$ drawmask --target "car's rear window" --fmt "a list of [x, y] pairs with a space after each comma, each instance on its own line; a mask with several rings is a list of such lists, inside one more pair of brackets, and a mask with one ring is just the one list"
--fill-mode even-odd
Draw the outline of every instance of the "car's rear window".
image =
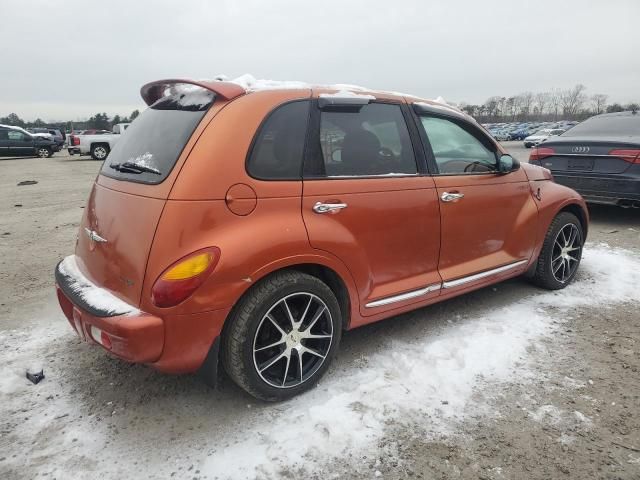
[[640, 113], [633, 115], [596, 116], [595, 116], [575, 126], [569, 130], [563, 135], [564, 137], [577, 136], [604, 136], [608, 135], [621, 136], [640, 136]]
[[115, 179], [150, 184], [158, 184], [168, 176], [193, 132], [215, 99], [215, 94], [199, 87], [189, 87], [177, 91], [160, 99], [141, 114], [120, 137], [102, 166], [101, 174]]

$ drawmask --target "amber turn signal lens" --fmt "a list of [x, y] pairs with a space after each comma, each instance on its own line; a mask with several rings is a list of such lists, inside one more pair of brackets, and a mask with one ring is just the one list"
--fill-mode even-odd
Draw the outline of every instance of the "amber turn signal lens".
[[208, 277], [218, 263], [220, 256], [220, 250], [216, 247], [211, 247], [193, 253], [175, 263], [165, 270], [157, 280], [153, 286], [152, 291], [152, 303], [158, 307], [165, 308], [177, 305], [192, 295], [195, 291]]
[[182, 280], [194, 277], [205, 271], [209, 266], [213, 260], [213, 256], [208, 252], [195, 255], [180, 262], [164, 273], [161, 278], [168, 281], [177, 280]]

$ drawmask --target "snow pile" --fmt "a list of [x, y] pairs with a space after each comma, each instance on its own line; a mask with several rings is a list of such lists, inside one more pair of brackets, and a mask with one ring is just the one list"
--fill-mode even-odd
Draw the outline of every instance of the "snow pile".
[[87, 304], [96, 309], [107, 312], [112, 315], [132, 315], [140, 312], [139, 310], [120, 299], [107, 290], [96, 285], [84, 276], [78, 267], [75, 255], [70, 255], [63, 260], [59, 265], [59, 269], [62, 274], [69, 279], [69, 287], [84, 300]]
[[125, 163], [131, 163], [138, 166], [154, 171], [152, 172], [160, 175], [161, 173], [154, 165], [151, 161], [153, 158], [153, 154], [149, 152], [145, 153], [140, 155], [136, 157], [132, 157]]
[[[319, 388], [287, 403], [281, 414], [265, 414], [263, 420], [238, 430], [237, 437], [230, 439], [230, 446], [218, 451], [203, 462], [203, 471], [224, 478], [253, 478], [257, 473], [269, 477], [284, 468], [295, 469], [311, 462], [316, 473], [332, 458], [375, 454], [377, 443], [388, 426], [414, 422], [437, 432], [446, 432], [475, 408], [471, 401], [472, 392], [486, 381], [497, 382], [534, 375], [532, 371], [519, 367], [536, 341], [554, 331], [554, 324], [563, 322], [569, 308], [582, 305], [609, 307], [619, 302], [640, 300], [637, 286], [640, 282], [640, 259], [629, 253], [600, 246], [586, 249], [578, 281], [564, 290], [533, 295], [500, 309], [489, 311], [455, 325], [440, 337], [422, 337], [409, 342], [394, 341], [367, 359], [365, 367], [344, 372], [330, 372]], [[549, 411], [536, 412], [540, 417], [558, 412]]]

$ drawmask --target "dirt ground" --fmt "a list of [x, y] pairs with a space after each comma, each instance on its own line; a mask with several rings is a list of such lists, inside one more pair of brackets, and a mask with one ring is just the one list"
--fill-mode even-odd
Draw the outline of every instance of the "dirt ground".
[[[218, 478], [209, 470], [201, 470], [199, 457], [215, 454], [217, 439], [258, 415], [280, 415], [288, 406], [257, 403], [224, 379], [219, 390], [211, 391], [192, 376], [175, 377], [158, 374], [143, 366], [127, 365], [79, 342], [68, 329], [55, 301], [52, 272], [57, 261], [73, 251], [80, 215], [100, 164], [88, 158], [70, 157], [60, 153], [49, 159], [0, 160], [0, 362], [26, 342], [35, 342], [46, 360], [45, 369], [52, 374], [40, 385], [31, 387], [20, 408], [0, 405], [0, 479], [51, 478], [96, 478], [120, 478], [138, 467], [138, 478]], [[471, 398], [487, 412], [476, 409], [447, 431], [428, 432], [430, 426], [407, 419], [387, 425], [386, 433], [377, 440], [376, 454], [332, 459], [319, 468], [301, 467], [282, 468], [275, 474], [255, 474], [261, 478], [303, 478], [546, 479], [565, 478], [640, 479], [640, 294], [610, 308], [601, 305], [576, 307], [554, 331], [528, 350], [535, 376], [527, 379], [517, 377], [476, 390]], [[463, 317], [478, 311], [494, 311], [531, 294], [531, 286], [520, 280], [514, 280], [435, 306], [346, 333], [336, 364], [327, 375], [339, 375], [364, 365], [361, 359], [383, 347], [383, 342], [406, 339], [431, 332], [447, 332], [452, 312]], [[591, 208], [590, 245], [604, 244], [640, 255], [640, 211], [598, 206]], [[109, 451], [110, 471], [96, 458], [88, 458], [82, 451]], [[505, 144], [516, 157], [526, 160], [527, 152], [516, 141]], [[100, 437], [75, 435], [80, 428], [102, 432]], [[132, 461], [129, 449], [146, 448], [140, 458]], [[38, 184], [18, 186], [18, 182], [36, 180]], [[60, 384], [62, 391], [46, 386]], [[167, 466], [158, 472], [157, 465]]]

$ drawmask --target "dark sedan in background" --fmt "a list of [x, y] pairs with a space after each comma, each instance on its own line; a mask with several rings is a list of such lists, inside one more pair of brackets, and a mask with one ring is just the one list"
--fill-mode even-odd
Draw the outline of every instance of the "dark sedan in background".
[[640, 114], [635, 111], [628, 111], [594, 116], [561, 135], [545, 141], [532, 150], [529, 162], [550, 169], [556, 182], [572, 188], [579, 192], [587, 202], [620, 205], [618, 206], [640, 208]]

